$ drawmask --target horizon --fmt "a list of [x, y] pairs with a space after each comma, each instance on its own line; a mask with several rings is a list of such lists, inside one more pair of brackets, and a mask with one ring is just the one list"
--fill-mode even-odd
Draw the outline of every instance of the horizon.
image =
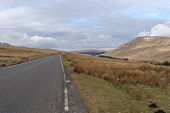
[[157, 36], [170, 37], [170, 8], [167, 6], [170, 4], [170, 0], [149, 0], [151, 1], [144, 0], [140, 0], [137, 2], [134, 0], [110, 0], [106, 1], [100, 0], [95, 0], [93, 1], [87, 0], [26, 0], [9, 0], [5, 1], [0, 1], [0, 34], [1, 32], [0, 42], [8, 43], [12, 45], [28, 47], [35, 48], [45, 48], [62, 50], [69, 51], [76, 50], [80, 50], [99, 49], [97, 50], [116, 48], [127, 42], [132, 40], [137, 37], [148, 36]]
[[[94, 48], [86, 49], [77, 49], [71, 50], [73, 49], [67, 50], [62, 50], [61, 48], [61, 51], [71, 52], [75, 52], [78, 51], [76, 52], [81, 51], [89, 51], [93, 50], [96, 51], [94, 50], [102, 51], [106, 51], [106, 52], [117, 49], [121, 47], [125, 44], [130, 42], [138, 38], [145, 38], [143, 39], [151, 37], [151, 38], [155, 37], [153, 38], [159, 38], [157, 37], [162, 38], [170, 38], [170, 37], [162, 36], [137, 36], [135, 39], [131, 40], [128, 42], [126, 42], [116, 48], [102, 48], [98, 49]], [[40, 49], [49, 49], [58, 50], [60, 49], [50, 48], [37, 47], [33, 47], [31, 48]], [[10, 43], [2, 42], [0, 42], [0, 44], [9, 44], [11, 46], [25, 47], [28, 48], [25, 46], [11, 45]]]

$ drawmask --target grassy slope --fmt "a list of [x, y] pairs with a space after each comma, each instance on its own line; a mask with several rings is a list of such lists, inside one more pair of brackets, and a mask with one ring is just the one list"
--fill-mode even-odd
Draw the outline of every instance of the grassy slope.
[[136, 39], [129, 42], [120, 47], [121, 48], [116, 49], [113, 51], [106, 53], [106, 55], [118, 57], [128, 58], [131, 59], [147, 61], [160, 61], [158, 62], [166, 61], [166, 60], [170, 61], [170, 38], [162, 37], [152, 37], [149, 39], [144, 39], [144, 37], [138, 37], [140, 38], [136, 38]]
[[[112, 82], [107, 79], [98, 79], [102, 77], [93, 75], [89, 76], [88, 77], [88, 73], [81, 74], [75, 73], [73, 73], [72, 76], [73, 79], [77, 85], [90, 113], [152, 113], [158, 110], [159, 109], [164, 108], [167, 113], [170, 112], [170, 92], [169, 90], [161, 89], [158, 87], [154, 87], [147, 84], [142, 84], [136, 85], [132, 83], [130, 84], [122, 84], [120, 80], [120, 84], [112, 84]], [[65, 64], [71, 68], [71, 70], [75, 70], [75, 64], [82, 63], [86, 63], [90, 65], [94, 64], [99, 65], [104, 62], [108, 64], [109, 65], [115, 65], [120, 64], [117, 66], [126, 65], [130, 65], [130, 62], [119, 61], [107, 59], [103, 59], [84, 55], [77, 55], [79, 54], [69, 55], [69, 54], [64, 56], [65, 58]], [[149, 105], [151, 101], [155, 102], [160, 108], [153, 109], [149, 108]], [[135, 62], [131, 63], [136, 66], [139, 65], [144, 65]], [[108, 69], [104, 69], [107, 67], [104, 63], [103, 69], [108, 71]], [[97, 74], [98, 70], [94, 69]], [[84, 68], [85, 70], [87, 71], [89, 70]]]
[[39, 49], [27, 48], [23, 47], [9, 46], [0, 46], [0, 67], [5, 66], [9, 66], [11, 65], [20, 63], [32, 60], [38, 58], [45, 56], [51, 55], [59, 53], [59, 51], [47, 49]]

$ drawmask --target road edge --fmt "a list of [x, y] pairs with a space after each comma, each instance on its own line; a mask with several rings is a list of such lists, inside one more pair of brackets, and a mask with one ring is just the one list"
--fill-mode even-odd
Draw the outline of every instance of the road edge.
[[[80, 93], [75, 83], [72, 79], [71, 77], [71, 73], [69, 69], [63, 64], [64, 74], [65, 78], [65, 84], [67, 88], [68, 94], [68, 109], [69, 107], [68, 111], [65, 110], [66, 113], [88, 113], [88, 111], [82, 98], [81, 97]], [[63, 58], [61, 54], [61, 58], [60, 56], [62, 63], [63, 63]]]
[[69, 106], [68, 93], [67, 82], [69, 81], [66, 80], [66, 76], [64, 67], [62, 59], [62, 54], [60, 57], [60, 61], [62, 69], [64, 76], [64, 111], [67, 112], [69, 111]]

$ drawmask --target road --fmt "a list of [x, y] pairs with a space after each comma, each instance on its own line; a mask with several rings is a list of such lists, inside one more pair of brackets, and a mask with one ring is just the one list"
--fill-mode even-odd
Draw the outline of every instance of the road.
[[[0, 68], [0, 113], [65, 113], [65, 97], [69, 96], [63, 93], [65, 93], [64, 89], [65, 87], [64, 76], [60, 59], [60, 55], [52, 55], [54, 56], [49, 56], [25, 63], [5, 68]], [[81, 104], [79, 108], [76, 108], [77, 112], [82, 111], [82, 113], [86, 113], [82, 110], [85, 108], [80, 108], [83, 106], [81, 102], [79, 101]], [[73, 112], [74, 111], [69, 111], [69, 113]], [[75, 109], [75, 105], [70, 105], [74, 106]], [[79, 97], [77, 97], [78, 99], [79, 100]], [[73, 103], [75, 102], [70, 102]]]

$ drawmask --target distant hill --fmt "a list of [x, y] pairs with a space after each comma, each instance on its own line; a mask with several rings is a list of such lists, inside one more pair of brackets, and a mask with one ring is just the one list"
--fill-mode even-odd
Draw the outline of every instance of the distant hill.
[[166, 37], [153, 36], [149, 36], [147, 37], [139, 37], [127, 43], [112, 51], [106, 53], [105, 55], [115, 57], [125, 58], [138, 60], [147, 61], [156, 61], [160, 62], [165, 61], [170, 61], [170, 38]]
[[90, 50], [85, 50], [73, 51], [77, 53], [83, 54], [94, 55], [92, 56], [104, 54], [108, 51], [104, 50], [97, 50], [94, 49]]
[[10, 46], [10, 44], [8, 43], [0, 42], [0, 45], [6, 46]]

